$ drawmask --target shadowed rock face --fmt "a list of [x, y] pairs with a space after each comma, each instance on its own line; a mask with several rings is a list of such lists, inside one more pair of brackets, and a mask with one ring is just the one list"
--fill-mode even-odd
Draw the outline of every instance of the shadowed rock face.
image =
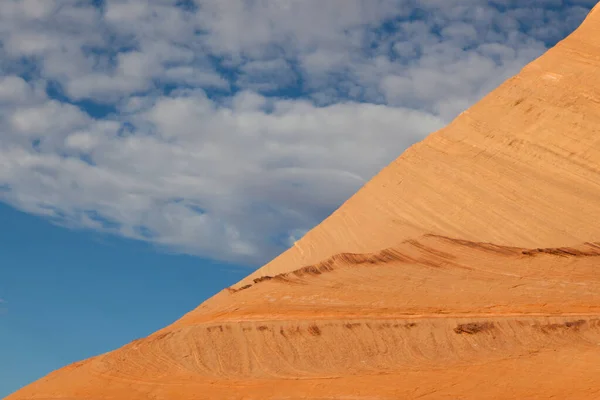
[[453, 123], [406, 151], [326, 220], [278, 258], [157, 333], [112, 352], [68, 366], [11, 395], [7, 399], [341, 399], [458, 398], [462, 399], [553, 398], [599, 399], [600, 395], [600, 100], [600, 9], [598, 5], [578, 30], [460, 116]]

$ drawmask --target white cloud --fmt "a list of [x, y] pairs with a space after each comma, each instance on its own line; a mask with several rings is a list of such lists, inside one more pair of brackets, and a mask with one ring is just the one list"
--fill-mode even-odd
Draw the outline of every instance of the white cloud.
[[30, 100], [33, 95], [33, 89], [25, 80], [20, 77], [12, 75], [7, 75], [0, 77], [0, 103], [2, 106], [6, 106], [22, 104]]
[[105, 0], [102, 8], [95, 8], [90, 1], [0, 1], [0, 180], [0, 199], [28, 212], [43, 215], [68, 226], [89, 228], [156, 243], [180, 251], [244, 263], [261, 263], [291, 244], [412, 143], [439, 128], [557, 40], [577, 26], [593, 2], [580, 1], [579, 5], [553, 12], [553, 1], [520, 2], [516, 9], [511, 2], [493, 1], [508, 6], [503, 12], [482, 0], [453, 0], [422, 2], [407, 0], [361, 0], [195, 1], [196, 7], [176, 6], [176, 0]]
[[250, 61], [240, 67], [240, 76], [235, 83], [240, 87], [249, 90], [253, 90], [261, 92], [270, 92], [290, 86], [294, 86], [299, 78], [287, 62], [282, 59], [275, 59], [264, 61]]
[[55, 100], [50, 100], [42, 104], [30, 107], [22, 107], [17, 109], [12, 113], [10, 123], [13, 132], [29, 136], [39, 136], [49, 138], [53, 138], [58, 135], [63, 135], [74, 129], [88, 124], [89, 117], [77, 107], [69, 104], [65, 104]]

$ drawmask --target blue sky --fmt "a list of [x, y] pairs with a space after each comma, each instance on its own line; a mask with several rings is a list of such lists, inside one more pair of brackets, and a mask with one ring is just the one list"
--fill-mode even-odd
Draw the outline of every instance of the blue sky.
[[38, 217], [25, 214], [5, 205], [0, 205], [0, 218], [2, 225], [0, 232], [1, 253], [0, 258], [0, 292], [5, 300], [0, 306], [0, 398], [5, 395], [63, 365], [117, 348], [134, 339], [145, 336], [175, 320], [210, 296], [240, 279], [248, 273], [248, 268], [212, 262], [195, 256], [160, 253], [147, 244], [90, 232], [84, 233], [58, 227]]
[[578, 26], [596, 1], [364, 0], [177, 1], [173, 0], [7, 0], [0, 2], [0, 350], [0, 397], [66, 363], [115, 348], [165, 325], [285, 249], [328, 214], [408, 146], [441, 127]]

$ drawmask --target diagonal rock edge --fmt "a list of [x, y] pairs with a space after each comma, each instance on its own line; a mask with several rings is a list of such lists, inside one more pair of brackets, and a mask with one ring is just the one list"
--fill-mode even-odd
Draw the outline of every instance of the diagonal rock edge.
[[[600, 53], [600, 8], [597, 4], [581, 26], [569, 36], [498, 87], [444, 128], [412, 146], [359, 190], [339, 208], [286, 251], [239, 283], [237, 287], [249, 284], [254, 278], [291, 271], [301, 266], [314, 264], [335, 254], [355, 252], [372, 253], [405, 240], [431, 233], [446, 236], [523, 247], [553, 247], [577, 245], [582, 242], [600, 240], [600, 229], [588, 222], [600, 216], [600, 211], [596, 200], [600, 195], [600, 153], [584, 154], [589, 147], [597, 147], [595, 138], [600, 134], [600, 79], [596, 54]], [[553, 194], [554, 206], [543, 202], [545, 193]], [[581, 141], [580, 148], [564, 141], [565, 136], [573, 142]], [[575, 121], [571, 124], [560, 123], [560, 119]], [[418, 204], [423, 199], [429, 199], [431, 204]], [[578, 188], [585, 188], [585, 193], [576, 193]], [[552, 217], [541, 220], [537, 214]]]

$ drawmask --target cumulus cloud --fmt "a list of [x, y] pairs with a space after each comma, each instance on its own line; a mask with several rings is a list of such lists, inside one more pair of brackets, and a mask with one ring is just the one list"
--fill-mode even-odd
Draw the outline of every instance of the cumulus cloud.
[[260, 264], [290, 245], [411, 144], [439, 128], [576, 27], [595, 1], [576, 0], [559, 9], [556, 1], [458, 0], [418, 2], [414, 0], [275, 0], [271, 1], [111, 0], [84, 2], [74, 0], [7, 0], [0, 3], [0, 200], [70, 227], [92, 229], [150, 242], [178, 251], [247, 264]]

